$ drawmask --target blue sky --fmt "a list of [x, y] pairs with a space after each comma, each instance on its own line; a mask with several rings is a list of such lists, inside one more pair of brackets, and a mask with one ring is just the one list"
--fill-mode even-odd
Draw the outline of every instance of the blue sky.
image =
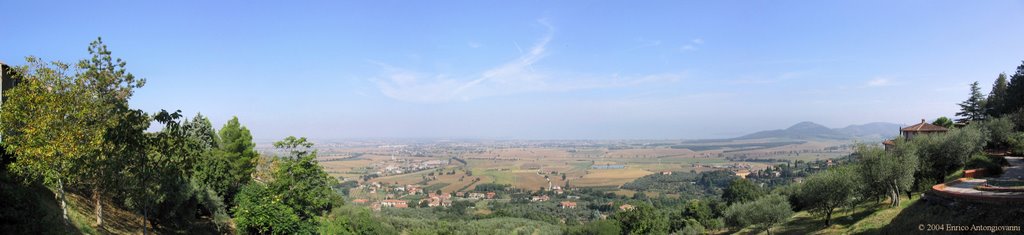
[[100, 1], [96, 3], [44, 1], [5, 1], [0, 20], [0, 61], [22, 65], [24, 56], [33, 55], [49, 60], [72, 61], [86, 57], [88, 42], [101, 35], [116, 56], [127, 60], [130, 72], [149, 80], [131, 101], [133, 106], [150, 112], [166, 109], [209, 115], [217, 128], [235, 114], [262, 141], [293, 135], [322, 139], [377, 137], [461, 137], [546, 139], [641, 139], [730, 137], [765, 129], [781, 129], [800, 121], [813, 121], [832, 127], [879, 121], [908, 124], [925, 117], [953, 116], [972, 81], [980, 81], [986, 92], [999, 72], [1010, 72], [1024, 60], [1023, 1], [856, 1], [715, 1], [711, 2], [563, 1], [293, 1], [194, 1], [156, 2]]

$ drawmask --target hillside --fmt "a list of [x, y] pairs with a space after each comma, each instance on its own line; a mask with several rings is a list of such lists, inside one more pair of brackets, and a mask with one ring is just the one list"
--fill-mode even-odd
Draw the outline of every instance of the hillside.
[[786, 139], [809, 140], [817, 140], [821, 139], [830, 140], [869, 139], [884, 138], [898, 134], [899, 125], [895, 124], [878, 122], [859, 125], [852, 125], [842, 128], [830, 128], [813, 122], [805, 121], [796, 124], [790, 127], [785, 129], [761, 131], [735, 138], [737, 140], [760, 139]]
[[[62, 222], [60, 205], [54, 196], [54, 192], [41, 184], [35, 183], [26, 185], [10, 175], [4, 170], [0, 168], [0, 208], [4, 208], [0, 213], [0, 231], [5, 234], [138, 234], [142, 232], [142, 215], [129, 210], [125, 210], [108, 201], [103, 203], [105, 225], [101, 228], [96, 227], [93, 207], [88, 198], [74, 192], [68, 192], [67, 197], [68, 215], [69, 219], [68, 223]], [[216, 227], [207, 219], [184, 220], [177, 224], [170, 224], [158, 228], [153, 232], [157, 234], [217, 234]]]
[[893, 137], [898, 134], [901, 127], [899, 124], [880, 122], [875, 122], [859, 125], [851, 125], [843, 128], [833, 129], [839, 132], [856, 138], [865, 139], [880, 139]]

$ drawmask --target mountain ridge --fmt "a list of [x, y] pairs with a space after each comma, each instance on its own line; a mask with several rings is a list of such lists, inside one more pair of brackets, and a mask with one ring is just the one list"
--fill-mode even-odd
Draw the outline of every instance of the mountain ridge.
[[898, 131], [901, 126], [898, 124], [882, 122], [874, 122], [863, 124], [857, 124], [839, 128], [831, 128], [809, 121], [804, 121], [795, 124], [785, 129], [781, 129], [760, 131], [738, 137], [731, 138], [735, 140], [760, 139], [772, 138], [785, 139], [799, 139], [803, 140], [816, 139], [842, 140], [851, 139], [882, 139], [898, 135]]

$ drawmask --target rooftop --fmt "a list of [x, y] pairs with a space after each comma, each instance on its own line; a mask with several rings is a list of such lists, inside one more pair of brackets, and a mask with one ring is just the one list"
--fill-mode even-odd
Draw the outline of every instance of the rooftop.
[[906, 127], [902, 128], [901, 131], [904, 132], [943, 132], [948, 131], [948, 129], [944, 127], [935, 125], [928, 123], [923, 119], [922, 119], [921, 123]]

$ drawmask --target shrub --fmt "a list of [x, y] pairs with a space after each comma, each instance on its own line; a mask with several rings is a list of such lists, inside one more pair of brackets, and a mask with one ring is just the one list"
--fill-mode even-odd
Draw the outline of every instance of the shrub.
[[981, 168], [985, 169], [987, 175], [996, 176], [1003, 174], [1003, 169], [1000, 162], [1005, 161], [1005, 158], [999, 157], [990, 157], [983, 154], [976, 154], [969, 159], [966, 164], [966, 169], [976, 169]]
[[1024, 132], [1017, 132], [1012, 135], [1010, 142], [1010, 150], [1013, 154], [1018, 155], [1024, 154]]

